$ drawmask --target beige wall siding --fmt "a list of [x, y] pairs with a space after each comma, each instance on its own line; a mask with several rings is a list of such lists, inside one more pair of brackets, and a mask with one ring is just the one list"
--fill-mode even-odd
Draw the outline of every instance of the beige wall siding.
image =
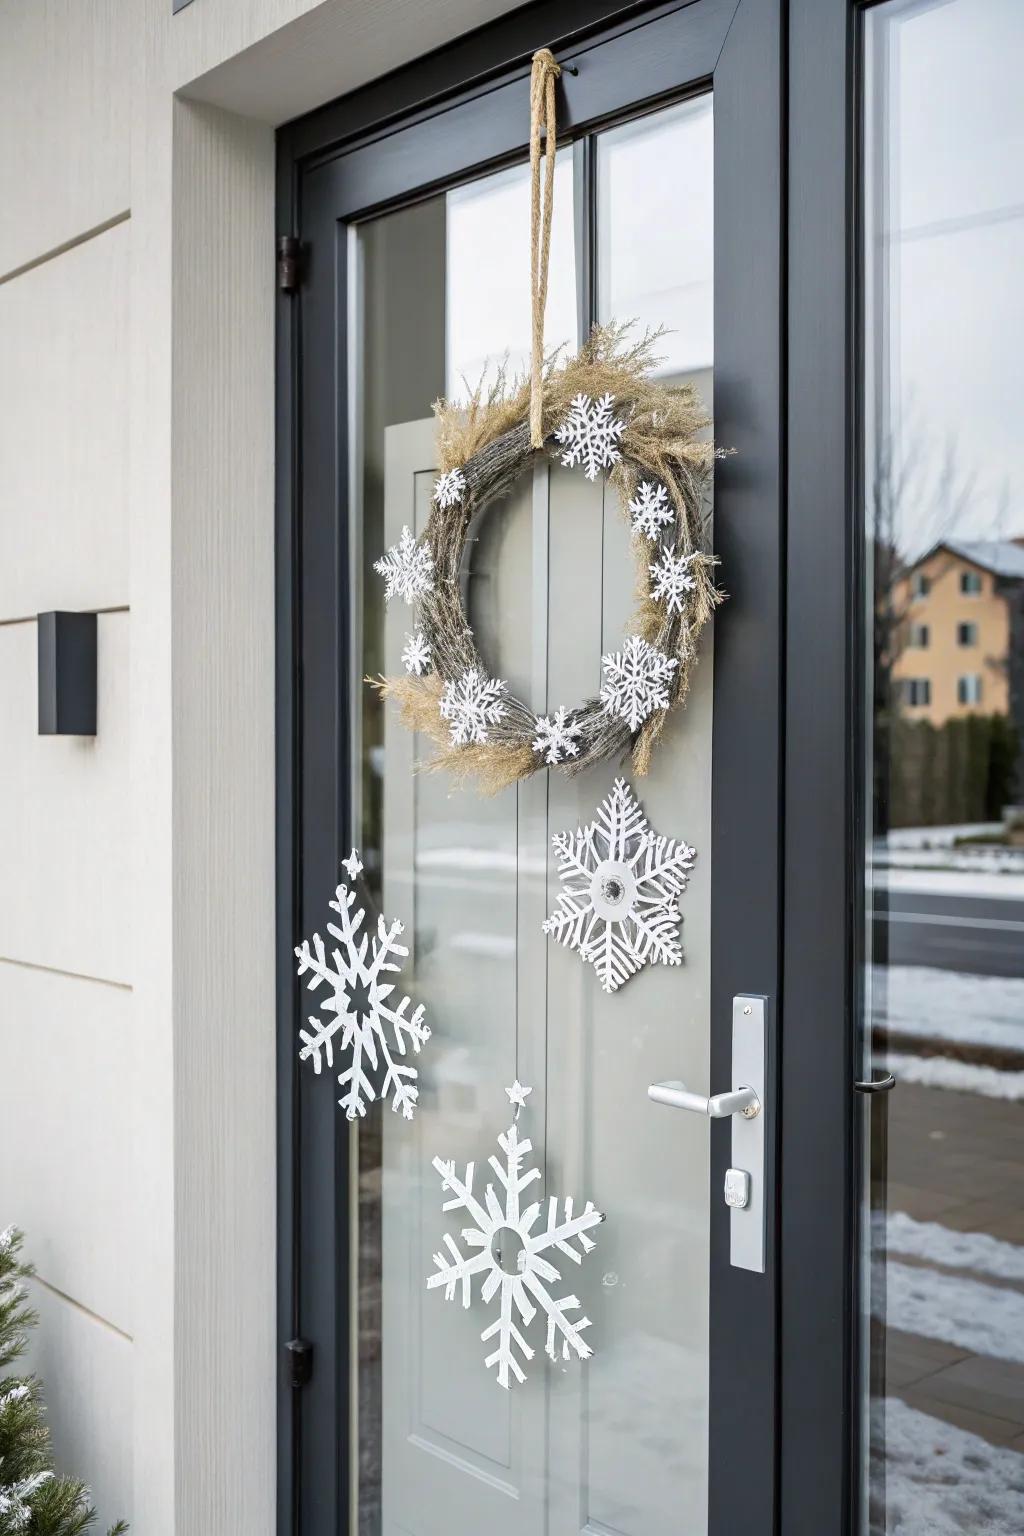
[[[0, 1200], [6, 1218], [16, 1219], [29, 1235], [32, 1258], [43, 1281], [125, 1334], [133, 1333], [132, 1249], [134, 1244], [132, 1160], [132, 1108], [127, 1079], [131, 1064], [132, 997], [129, 989], [6, 961], [0, 963], [0, 1060], [0, 1120], [4, 1141]], [[64, 1393], [63, 1377], [58, 1372], [51, 1395], [55, 1407]], [[81, 1473], [92, 1478], [95, 1469], [83, 1463]]]
[[0, 0], [0, 209], [0, 278], [101, 226], [130, 207], [129, 154], [130, 80], [137, 0]]
[[[58, 1464], [83, 1477], [94, 1490], [103, 1528], [119, 1514], [132, 1515], [132, 1358], [133, 1252], [137, 1210], [131, 1171], [132, 991], [125, 985], [132, 972], [129, 884], [129, 688], [128, 401], [131, 72], [138, 34], [134, 0], [0, 0], [0, 481], [0, 969], [0, 1222], [23, 1225], [40, 1277], [34, 1298], [42, 1316], [31, 1359], [44, 1380]], [[95, 740], [41, 737], [37, 733], [36, 612], [60, 608], [99, 610], [99, 731]]]
[[0, 846], [4, 851], [5, 877], [0, 883], [0, 957], [108, 981], [129, 982], [132, 975], [127, 820], [129, 780], [128, 705], [128, 613], [103, 614], [98, 621], [98, 729], [95, 739], [38, 735], [36, 623], [0, 624], [0, 696], [4, 698], [5, 728], [0, 736]]
[[0, 621], [23, 617], [54, 608], [106, 608], [128, 604], [127, 482], [128, 270], [130, 223], [125, 222], [0, 286], [0, 465]]

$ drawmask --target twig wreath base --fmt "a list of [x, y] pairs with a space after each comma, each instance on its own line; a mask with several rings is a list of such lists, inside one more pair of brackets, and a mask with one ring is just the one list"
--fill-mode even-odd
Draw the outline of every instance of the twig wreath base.
[[[670, 388], [648, 377], [660, 331], [630, 343], [627, 325], [597, 326], [579, 353], [563, 363], [549, 360], [543, 380], [543, 448], [595, 476], [603, 465], [632, 523], [638, 605], [628, 626], [625, 652], [648, 659], [658, 675], [653, 693], [623, 701], [609, 682], [599, 695], [541, 718], [491, 676], [479, 654], [462, 605], [461, 573], [470, 528], [483, 512], [508, 494], [533, 459], [529, 423], [530, 381], [499, 378], [485, 395], [479, 387], [466, 406], [443, 400], [436, 403], [439, 478], [426, 530], [414, 545], [410, 535], [376, 567], [387, 578], [387, 594], [416, 603], [419, 616], [404, 656], [409, 675], [366, 679], [400, 706], [404, 725], [429, 737], [440, 750], [420, 767], [478, 780], [481, 789], [491, 794], [549, 765], [573, 776], [601, 761], [631, 756], [634, 773], [645, 775], [666, 715], [687, 697], [699, 635], [724, 595], [715, 587], [706, 500], [716, 452], [705, 433], [710, 421], [693, 386]], [[611, 425], [597, 451], [572, 431], [582, 409], [583, 438], [587, 435], [587, 406]], [[466, 733], [454, 727], [467, 687], [482, 711]]]

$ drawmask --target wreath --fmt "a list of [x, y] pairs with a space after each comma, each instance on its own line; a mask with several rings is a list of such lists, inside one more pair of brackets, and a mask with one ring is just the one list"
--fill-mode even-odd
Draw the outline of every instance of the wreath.
[[[668, 387], [650, 378], [659, 331], [631, 342], [628, 325], [598, 326], [575, 358], [547, 361], [540, 391], [540, 428], [530, 432], [531, 381], [508, 381], [503, 371], [486, 394], [480, 385], [465, 406], [444, 399], [435, 403], [439, 472], [426, 529], [417, 541], [408, 528], [374, 568], [384, 577], [386, 599], [401, 597], [419, 614], [402, 653], [405, 675], [370, 679], [385, 697], [398, 701], [404, 725], [431, 738], [440, 750], [423, 766], [477, 779], [491, 794], [549, 765], [573, 776], [601, 761], [631, 756], [635, 773], [645, 774], [667, 713], [685, 699], [697, 657], [698, 637], [723, 595], [714, 583], [707, 497], [716, 451], [706, 435], [709, 421], [693, 386]], [[593, 480], [605, 473], [631, 523], [639, 600], [621, 650], [602, 657], [603, 681], [598, 695], [539, 716], [489, 672], [478, 652], [462, 602], [462, 571], [471, 529], [478, 517], [510, 491], [538, 451], [548, 451]]]

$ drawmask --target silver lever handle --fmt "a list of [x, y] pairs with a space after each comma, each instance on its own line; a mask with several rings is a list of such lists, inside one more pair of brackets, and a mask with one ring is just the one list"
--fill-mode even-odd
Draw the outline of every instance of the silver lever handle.
[[725, 1118], [740, 1113], [747, 1119], [752, 1119], [759, 1113], [761, 1106], [754, 1088], [742, 1086], [731, 1091], [708, 1097], [689, 1091], [681, 1081], [673, 1080], [649, 1085], [648, 1097], [655, 1102], [705, 1115], [711, 1118]]

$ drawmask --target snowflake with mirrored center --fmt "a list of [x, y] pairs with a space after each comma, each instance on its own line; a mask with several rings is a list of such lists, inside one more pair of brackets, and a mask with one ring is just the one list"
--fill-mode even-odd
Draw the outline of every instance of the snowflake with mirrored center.
[[604, 990], [611, 993], [649, 962], [677, 965], [683, 960], [679, 928], [681, 917], [676, 898], [685, 888], [697, 852], [685, 842], [654, 834], [626, 782], [620, 778], [597, 810], [596, 819], [585, 828], [558, 834], [552, 839], [562, 885], [556, 909], [543, 925], [543, 930], [595, 968]]
[[522, 1171], [522, 1160], [533, 1150], [530, 1140], [519, 1137], [515, 1122], [497, 1139], [505, 1157], [504, 1164], [492, 1155], [488, 1161], [505, 1194], [503, 1204], [489, 1182], [480, 1201], [474, 1192], [475, 1163], [467, 1163], [465, 1179], [458, 1178], [453, 1161], [435, 1157], [432, 1163], [452, 1197], [443, 1203], [443, 1211], [464, 1210], [473, 1222], [460, 1233], [469, 1253], [464, 1253], [449, 1233], [443, 1238], [447, 1252], [433, 1254], [437, 1271], [427, 1279], [428, 1289], [443, 1287], [446, 1300], [453, 1300], [460, 1288], [463, 1308], [470, 1308], [472, 1276], [484, 1275], [480, 1294], [484, 1304], [499, 1298], [498, 1318], [480, 1333], [482, 1341], [497, 1340], [494, 1350], [484, 1358], [486, 1367], [496, 1367], [498, 1383], [508, 1390], [511, 1375], [521, 1383], [526, 1376], [516, 1352], [526, 1362], [535, 1354], [523, 1332], [540, 1310], [547, 1319], [546, 1352], [551, 1360], [588, 1359], [594, 1352], [582, 1336], [591, 1321], [585, 1316], [570, 1318], [581, 1305], [576, 1295], [557, 1297], [549, 1287], [562, 1284], [560, 1271], [553, 1260], [559, 1253], [577, 1264], [596, 1246], [587, 1233], [606, 1218], [589, 1202], [574, 1216], [572, 1198], [548, 1197], [546, 1221], [539, 1226], [543, 1201], [522, 1205], [522, 1193], [542, 1176], [537, 1168]]

